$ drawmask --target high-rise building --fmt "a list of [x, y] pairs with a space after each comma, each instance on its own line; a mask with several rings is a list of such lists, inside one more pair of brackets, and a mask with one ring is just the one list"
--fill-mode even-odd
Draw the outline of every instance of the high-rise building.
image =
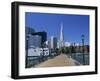
[[27, 34], [31, 34], [35, 32], [35, 30], [33, 28], [27, 27], [25, 29], [26, 36]]
[[40, 48], [41, 46], [41, 39], [42, 41], [41, 36], [37, 35], [30, 35], [28, 39], [28, 48], [33, 47], [31, 46]]
[[52, 49], [56, 49], [57, 47], [57, 38], [53, 36], [51, 36], [50, 45]]
[[35, 47], [39, 47], [39, 48], [43, 46], [43, 45], [47, 39], [47, 33], [43, 31], [44, 32], [34, 32], [36, 31], [32, 28], [26, 27], [25, 31], [26, 35], [26, 39], [25, 37], [26, 41], [26, 48]]
[[25, 29], [25, 48], [28, 49], [31, 45], [32, 47], [32, 40], [30, 40], [34, 37], [32, 37], [32, 33], [36, 32], [35, 31], [33, 28], [27, 27]]
[[64, 47], [64, 35], [63, 28], [63, 24], [61, 23], [60, 35], [60, 47]]
[[57, 40], [57, 47], [59, 50], [60, 46], [60, 40]]
[[43, 32], [38, 32], [32, 33], [33, 37], [34, 35], [38, 35], [41, 36], [41, 45], [43, 45], [47, 40], [47, 34], [44, 30]]

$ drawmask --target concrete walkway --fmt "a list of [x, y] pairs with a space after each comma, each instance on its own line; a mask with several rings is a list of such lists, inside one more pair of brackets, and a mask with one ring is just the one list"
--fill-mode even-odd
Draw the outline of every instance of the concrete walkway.
[[56, 58], [50, 59], [49, 59], [46, 61], [42, 63], [35, 66], [36, 67], [53, 67], [66, 66], [72, 66], [81, 65], [79, 63], [71, 58], [68, 58], [68, 56], [64, 54], [59, 54], [61, 55], [54, 57]]

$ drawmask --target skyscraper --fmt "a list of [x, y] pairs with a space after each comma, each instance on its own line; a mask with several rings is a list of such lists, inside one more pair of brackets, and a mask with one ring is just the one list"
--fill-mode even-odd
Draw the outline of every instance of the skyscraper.
[[26, 27], [25, 32], [26, 36], [25, 41], [26, 39], [26, 48], [29, 48], [33, 46], [36, 47], [42, 47], [42, 46], [47, 39], [47, 33], [45, 31], [39, 32], [34, 32], [36, 31], [32, 28]]
[[52, 45], [50, 45], [52, 49], [56, 49], [57, 47], [57, 38], [53, 36], [51, 36], [51, 41], [50, 39], [51, 44]]
[[41, 36], [37, 35], [30, 35], [28, 41], [28, 46], [29, 48], [33, 46], [33, 47], [37, 47], [40, 48], [41, 46], [41, 39], [42, 41]]
[[37, 35], [41, 36], [42, 41], [41, 39], [41, 45], [43, 45], [47, 40], [47, 33], [44, 31], [40, 32], [36, 32], [31, 34], [33, 35]]
[[32, 47], [33, 42], [32, 44], [32, 40], [33, 36], [32, 38], [32, 33], [35, 33], [35, 30], [33, 28], [27, 27], [25, 29], [25, 48], [28, 49], [31, 45]]
[[64, 47], [64, 35], [63, 28], [63, 24], [61, 23], [60, 35], [60, 47]]

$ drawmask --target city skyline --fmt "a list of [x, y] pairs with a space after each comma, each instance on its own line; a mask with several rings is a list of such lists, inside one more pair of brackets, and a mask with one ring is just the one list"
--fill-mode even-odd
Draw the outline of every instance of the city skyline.
[[[89, 44], [89, 16], [87, 15], [73, 15], [69, 14], [71, 15], [67, 14], [68, 15], [64, 14], [55, 14], [39, 13], [33, 13], [27, 12], [25, 15], [25, 24], [26, 22], [25, 26], [28, 27], [30, 27], [34, 29], [36, 32], [43, 31], [47, 32], [47, 35], [48, 41], [52, 35], [53, 36], [57, 38], [57, 40], [60, 40], [60, 34], [61, 28], [61, 24], [63, 24], [64, 42], [68, 42], [73, 43], [73, 42], [81, 44], [81, 35], [84, 34], [85, 36], [85, 44]], [[83, 26], [83, 30], [82, 28]]]

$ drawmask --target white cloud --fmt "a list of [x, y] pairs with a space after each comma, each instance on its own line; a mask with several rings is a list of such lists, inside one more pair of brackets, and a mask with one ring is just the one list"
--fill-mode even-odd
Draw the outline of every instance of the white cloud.
[[69, 42], [65, 42], [65, 47], [67, 47], [71, 45], [71, 43]]

